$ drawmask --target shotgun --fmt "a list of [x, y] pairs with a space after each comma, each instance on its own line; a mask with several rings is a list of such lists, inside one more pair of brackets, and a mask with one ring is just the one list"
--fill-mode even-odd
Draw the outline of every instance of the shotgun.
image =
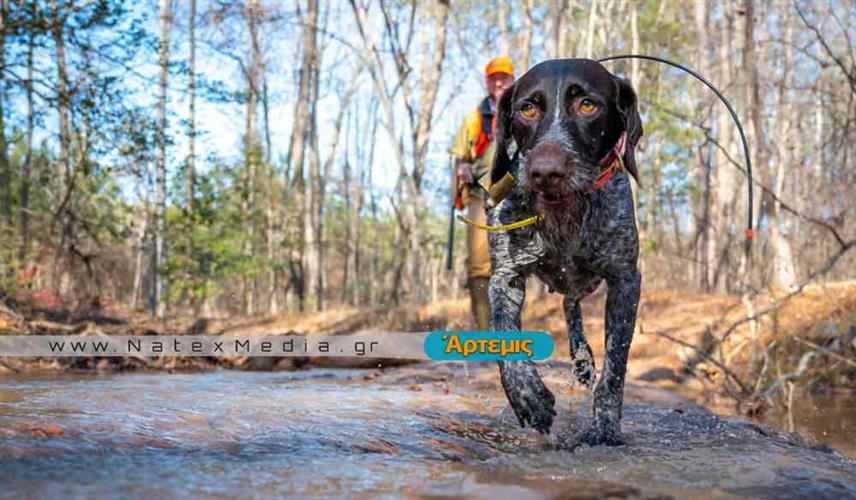
[[458, 179], [455, 158], [450, 155], [450, 165], [453, 173], [452, 178], [452, 188], [451, 192], [452, 200], [449, 220], [446, 263], [446, 270], [451, 272], [452, 268], [454, 243], [455, 221], [455, 209], [463, 209], [463, 204], [460, 190], [458, 184]]

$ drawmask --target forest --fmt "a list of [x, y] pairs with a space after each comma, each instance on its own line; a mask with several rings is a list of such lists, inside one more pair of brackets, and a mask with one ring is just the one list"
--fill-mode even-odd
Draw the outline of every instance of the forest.
[[[626, 497], [856, 497], [856, 147], [856, 1], [846, 0], [0, 0], [0, 485], [22, 496], [211, 496], [295, 496]], [[517, 393], [551, 400], [527, 406], [555, 416], [552, 435], [525, 428], [509, 391], [530, 378], [507, 384], [500, 364], [372, 355], [165, 355], [148, 352], [78, 355], [73, 343], [189, 341], [312, 335], [384, 346], [423, 334], [476, 330], [467, 287], [467, 227], [455, 219], [452, 144], [460, 125], [488, 94], [486, 65], [499, 55], [510, 58], [517, 79], [542, 61], [565, 58], [601, 59], [631, 53], [682, 63], [712, 82], [734, 107], [749, 147], [724, 103], [703, 83], [674, 67], [643, 59], [610, 60], [602, 65], [635, 88], [644, 133], [635, 149], [639, 183], [632, 182], [642, 282], [637, 314], [609, 315], [638, 301], [595, 287], [567, 322], [563, 297], [535, 279], [527, 281], [521, 328], [552, 342], [550, 358], [528, 366], [549, 390]], [[575, 434], [616, 408], [620, 426], [609, 442], [576, 440]], [[58, 340], [73, 350], [68, 356], [12, 353], [5, 346]], [[583, 322], [595, 388], [574, 377]]]
[[646, 136], [639, 151], [642, 181], [636, 192], [646, 285], [700, 291], [789, 290], [809, 280], [853, 279], [854, 146], [856, 78], [853, 38], [854, 7], [848, 2], [725, 1], [721, 2], [464, 2], [229, 2], [166, 2], [52, 1], [2, 2], [0, 182], [2, 293], [11, 298], [33, 293], [46, 304], [84, 309], [117, 303], [156, 314], [274, 314], [286, 310], [322, 310], [332, 305], [421, 303], [457, 293], [463, 248], [456, 248], [456, 273], [444, 271], [451, 170], [447, 152], [455, 127], [484, 92], [480, 69], [493, 54], [509, 54], [519, 74], [543, 59], [641, 53], [683, 62], [716, 83], [736, 108], [746, 128], [753, 166], [755, 236], [750, 255], [742, 252], [747, 210], [745, 161], [733, 121], [711, 92], [685, 74], [659, 64], [637, 60], [608, 63], [639, 91]]
[[[652, 332], [673, 349], [665, 362], [700, 375], [699, 364], [721, 375], [715, 386], [749, 407], [799, 381], [852, 387], [856, 280], [856, 189], [856, 7], [847, 1], [724, 0], [720, 2], [474, 0], [467, 2], [386, 0], [218, 1], [3, 0], [0, 21], [0, 294], [7, 325], [27, 331], [56, 331], [59, 326], [29, 321], [36, 317], [74, 322], [95, 315], [149, 318], [162, 324], [238, 318], [304, 318], [326, 312], [351, 311], [362, 318], [353, 324], [403, 329], [466, 325], [464, 226], [454, 231], [452, 270], [445, 269], [452, 200], [450, 142], [462, 118], [485, 95], [483, 67], [494, 55], [509, 55], [519, 76], [540, 60], [642, 53], [686, 64], [718, 86], [733, 105], [745, 129], [753, 171], [750, 180], [736, 127], [723, 104], [702, 84], [672, 67], [637, 59], [603, 63], [635, 87], [645, 132], [637, 153], [641, 181], [635, 188], [644, 290], [643, 318], [674, 320]], [[702, 326], [679, 335], [681, 314], [693, 303], [700, 308]], [[560, 314], [542, 286], [531, 282], [534, 294]], [[754, 218], [752, 244], [746, 238], [747, 213]], [[750, 182], [755, 194], [751, 207], [745, 192]], [[553, 330], [549, 319], [534, 325]]]

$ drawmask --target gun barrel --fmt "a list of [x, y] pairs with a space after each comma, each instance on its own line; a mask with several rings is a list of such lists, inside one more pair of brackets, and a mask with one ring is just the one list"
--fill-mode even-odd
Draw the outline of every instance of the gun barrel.
[[460, 196], [457, 187], [457, 176], [455, 170], [454, 172], [455, 166], [454, 158], [450, 156], [450, 165], [453, 172], [452, 177], [452, 183], [451, 202], [449, 222], [447, 247], [446, 270], [451, 272], [452, 268], [454, 243], [455, 219], [455, 209], [458, 208], [459, 200]]
[[455, 223], [454, 206], [452, 206], [450, 213], [448, 235], [446, 266], [447, 272], [452, 270], [453, 255]]

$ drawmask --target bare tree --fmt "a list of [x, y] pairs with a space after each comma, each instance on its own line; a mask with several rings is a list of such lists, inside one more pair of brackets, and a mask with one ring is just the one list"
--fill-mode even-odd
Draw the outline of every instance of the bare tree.
[[582, 44], [583, 50], [583, 55], [588, 58], [594, 57], [594, 41], [596, 22], [598, 15], [598, 10], [602, 2], [592, 2], [589, 11], [587, 23], [587, 28], [585, 32], [584, 43]]
[[299, 309], [304, 310], [306, 299], [306, 273], [304, 259], [305, 248], [304, 235], [304, 204], [306, 187], [304, 172], [310, 101], [310, 83], [314, 75], [313, 60], [316, 51], [318, 27], [317, 0], [310, 0], [308, 18], [298, 9], [297, 15], [301, 25], [302, 39], [302, 51], [297, 93], [294, 108], [293, 121], [287, 157], [288, 168], [292, 171], [292, 180], [286, 179], [286, 184], [290, 184], [294, 209], [289, 212], [287, 227], [291, 228], [288, 240], [293, 242], [300, 241], [299, 245], [292, 247], [288, 257], [290, 273], [290, 288], [296, 292]]
[[[728, 163], [730, 157], [734, 157], [733, 150], [733, 125], [730, 121], [730, 116], [720, 108], [717, 108], [717, 127], [718, 141], [722, 148], [717, 151], [711, 200], [711, 229], [706, 255], [708, 259], [706, 266], [708, 276], [706, 281], [710, 287], [724, 289], [726, 282], [722, 277], [724, 269], [728, 264], [729, 251], [731, 247], [731, 233], [729, 226], [734, 213], [735, 192], [738, 186], [735, 173]], [[734, 31], [734, 11], [733, 0], [726, 0], [722, 6], [719, 47], [719, 73], [721, 80], [727, 85], [734, 77], [732, 45], [732, 35]]]
[[[361, 69], [358, 65], [348, 82], [340, 99], [340, 103], [334, 123], [330, 141], [323, 166], [317, 177], [313, 190], [318, 189], [313, 194], [314, 203], [311, 212], [312, 225], [314, 234], [312, 240], [316, 248], [314, 253], [318, 256], [318, 269], [322, 271], [325, 267], [325, 246], [322, 240], [323, 228], [323, 221], [322, 212], [326, 191], [326, 180], [330, 177], [333, 164], [335, 160], [344, 117], [357, 86]], [[318, 278], [315, 298], [318, 310], [323, 309], [326, 286], [322, 274]], [[317, 138], [313, 145], [317, 148]]]
[[[422, 298], [420, 255], [422, 250], [421, 215], [423, 211], [422, 184], [433, 115], [446, 47], [446, 31], [449, 8], [447, 2], [439, 2], [433, 10], [426, 9], [434, 22], [433, 48], [429, 47], [428, 36], [431, 25], [427, 22], [421, 23], [422, 52], [416, 71], [412, 71], [408, 56], [408, 50], [413, 33], [413, 22], [409, 24], [410, 30], [401, 38], [397, 21], [393, 19], [387, 6], [381, 2], [381, 13], [384, 18], [387, 36], [392, 49], [396, 74], [399, 79], [391, 89], [385, 79], [385, 66], [374, 40], [366, 31], [366, 9], [351, 1], [358, 29], [365, 48], [360, 57], [368, 70], [385, 116], [384, 127], [387, 131], [399, 166], [399, 182], [406, 200], [400, 204], [403, 234], [407, 242], [403, 258], [402, 283], [405, 295], [410, 299], [418, 300]], [[398, 138], [393, 102], [399, 88], [402, 93], [402, 99], [411, 133], [412, 155], [412, 169], [408, 171], [404, 148]], [[411, 77], [412, 72], [418, 77], [415, 90]], [[415, 2], [411, 11], [416, 12]]]
[[[698, 168], [693, 168], [690, 175], [691, 185], [695, 187], [693, 195], [690, 200], [691, 214], [688, 220], [688, 234], [692, 241], [692, 258], [688, 261], [691, 279], [703, 290], [709, 289], [709, 277], [706, 270], [708, 245], [710, 234], [710, 202], [711, 160], [712, 146], [707, 140], [698, 149]], [[710, 66], [709, 62], [714, 56], [708, 33], [710, 26], [710, 13], [706, 2], [696, 2], [694, 12], [696, 26], [697, 48], [695, 55], [695, 66], [701, 74], [708, 74]], [[695, 96], [695, 108], [701, 110], [710, 107], [708, 90], [697, 85]]]
[[321, 203], [321, 162], [318, 149], [317, 124], [317, 102], [319, 94], [320, 65], [321, 52], [317, 43], [317, 37], [319, 17], [319, 0], [309, 0], [308, 4], [307, 33], [304, 49], [304, 63], [309, 68], [308, 81], [309, 107], [304, 140], [308, 142], [308, 183], [304, 184], [303, 197], [303, 244], [302, 261], [304, 289], [311, 296], [315, 310], [321, 310], [323, 305], [323, 285], [321, 259], [321, 230], [320, 225]]
[[560, 52], [562, 43], [563, 33], [562, 29], [565, 13], [568, 8], [568, 0], [557, 0], [548, 3], [549, 7], [547, 18], [546, 37], [546, 51], [548, 60], [563, 57], [563, 54]]
[[[59, 6], [52, 0], [50, 4], [52, 30], [52, 35], [55, 47], [55, 55], [57, 74], [57, 108], [59, 119], [59, 152], [58, 165], [62, 182], [60, 199], [54, 212], [51, 227], [51, 233], [55, 234], [57, 224], [65, 217], [65, 208], [74, 188], [70, 153], [71, 141], [71, 134], [69, 122], [70, 89], [68, 87], [68, 72], [65, 57], [64, 27], [67, 14], [64, 10], [61, 15]], [[68, 275], [65, 269], [61, 267], [63, 239], [54, 254], [52, 277], [53, 281], [52, 286], [54, 294], [64, 294], [68, 284]], [[63, 228], [62, 232], [63, 238], [66, 232]]]
[[268, 68], [265, 58], [261, 58], [261, 74], [262, 86], [261, 99], [263, 110], [263, 121], [265, 141], [264, 156], [264, 163], [267, 167], [267, 190], [266, 229], [267, 251], [268, 281], [268, 312], [276, 315], [279, 311], [279, 303], [278, 296], [280, 285], [280, 250], [283, 240], [282, 213], [284, 208], [278, 196], [277, 189], [281, 184], [273, 163], [273, 149], [270, 130], [270, 98], [268, 88]]
[[789, 214], [783, 211], [781, 201], [784, 195], [786, 179], [793, 178], [792, 174], [802, 154], [799, 136], [799, 121], [791, 118], [795, 116], [794, 100], [787, 97], [787, 89], [794, 86], [794, 18], [792, 9], [785, 9], [783, 73], [780, 78], [777, 101], [774, 112], [773, 124], [779, 124], [778, 136], [787, 139], [777, 143], [777, 160], [775, 170], [772, 174], [774, 178], [772, 189], [775, 200], [773, 200], [770, 213], [770, 234], [773, 252], [771, 285], [786, 288], [792, 287], [797, 280], [794, 258], [790, 243], [783, 230], [788, 226]]
[[[259, 45], [259, 22], [261, 14], [260, 7], [257, 1], [253, 0], [244, 7], [243, 14], [246, 22], [250, 53], [249, 62], [243, 69], [246, 82], [246, 112], [245, 131], [243, 139], [244, 155], [244, 164], [243, 187], [241, 208], [246, 222], [247, 236], [243, 242], [243, 256], [249, 261], [254, 254], [256, 233], [255, 220], [257, 179], [261, 157], [261, 146], [258, 139], [257, 122], [257, 107], [260, 96], [261, 51]], [[242, 277], [243, 289], [243, 305], [245, 314], [252, 314], [256, 313], [257, 291], [257, 276], [244, 273]]]
[[159, 0], [160, 23], [159, 54], [159, 80], [157, 138], [156, 177], [155, 222], [154, 255], [153, 259], [155, 270], [153, 278], [154, 286], [153, 300], [154, 314], [159, 318], [163, 318], [166, 313], [166, 287], [163, 269], [166, 264], [165, 221], [166, 197], [166, 148], [167, 144], [166, 131], [167, 124], [166, 107], [169, 71], [170, 31], [172, 20], [172, 9], [171, 0]]
[[36, 37], [36, 30], [29, 31], [27, 57], [27, 79], [25, 83], [27, 100], [27, 119], [26, 146], [20, 190], [20, 220], [21, 242], [18, 256], [21, 266], [26, 265], [30, 239], [29, 222], [29, 200], [33, 161], [33, 138], [35, 127], [34, 88], [34, 57]]
[[[351, 136], [352, 122], [357, 121], [353, 116], [358, 113], [358, 105], [355, 110], [347, 113], [345, 129], [345, 147], [342, 171], [342, 179], [341, 194], [345, 202], [344, 219], [343, 227], [345, 231], [342, 249], [342, 262], [343, 266], [342, 287], [340, 297], [341, 302], [346, 303], [350, 301], [351, 285], [351, 259], [354, 253], [353, 228], [351, 224], [352, 206], [355, 202], [352, 198], [352, 165], [350, 152], [352, 148]], [[354, 143], [358, 143], [357, 137]]]
[[11, 180], [12, 174], [8, 156], [8, 147], [6, 135], [5, 117], [6, 111], [6, 79], [5, 75], [6, 59], [6, 43], [7, 31], [11, 31], [8, 25], [9, 4], [7, 0], [1, 0], [0, 5], [0, 212], [3, 216], [4, 226], [0, 233], [7, 242], [11, 235], [5, 233], [12, 228], [12, 211]]
[[193, 214], [193, 201], [195, 194], [195, 183], [196, 139], [195, 106], [196, 90], [196, 37], [195, 33], [196, 23], [196, 14], [197, 0], [190, 0], [189, 35], [188, 85], [188, 151], [186, 181], [186, 210], [188, 214]]
[[497, 22], [499, 29], [499, 37], [498, 50], [501, 55], [510, 55], [511, 44], [510, 21], [510, 17], [513, 4], [512, 2], [499, 1], [497, 7]]
[[532, 46], [532, 38], [534, 26], [533, 12], [534, 8], [534, 0], [523, 0], [522, 4], [524, 16], [523, 21], [523, 27], [520, 39], [520, 54], [516, 64], [520, 74], [525, 73], [528, 69]]

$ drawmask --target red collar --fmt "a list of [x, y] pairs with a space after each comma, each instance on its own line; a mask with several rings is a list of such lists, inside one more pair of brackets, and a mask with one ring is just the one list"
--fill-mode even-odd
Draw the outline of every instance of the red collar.
[[607, 155], [600, 161], [599, 166], [603, 169], [601, 173], [587, 192], [592, 193], [601, 189], [610, 179], [615, 172], [624, 170], [623, 156], [626, 144], [626, 132], [623, 132], [616, 143]]

